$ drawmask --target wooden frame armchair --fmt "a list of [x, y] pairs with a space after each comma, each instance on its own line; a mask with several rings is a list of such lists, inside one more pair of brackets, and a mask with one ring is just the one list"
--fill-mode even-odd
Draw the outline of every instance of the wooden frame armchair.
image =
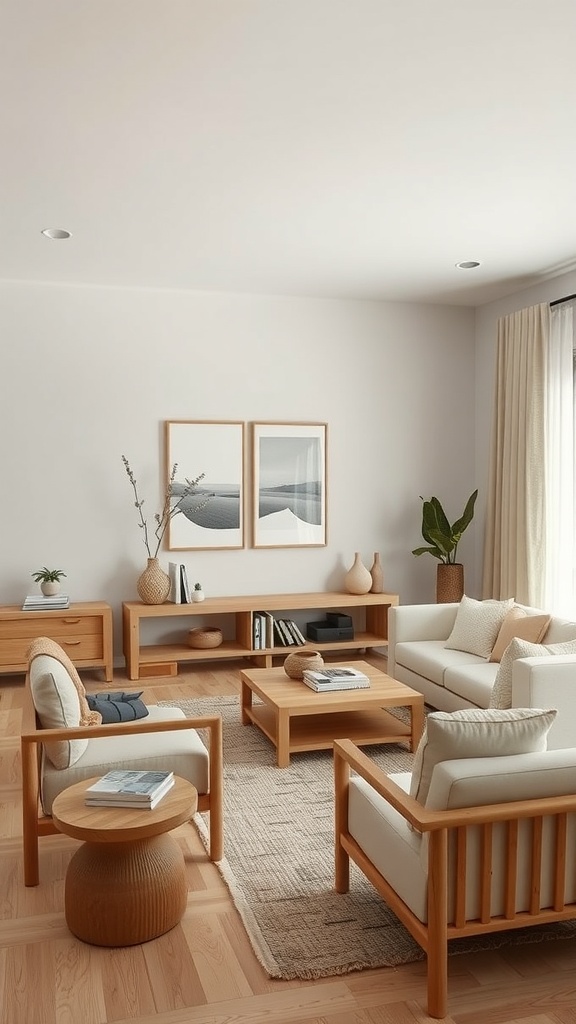
[[22, 726], [21, 745], [24, 879], [26, 887], [39, 884], [39, 837], [57, 834], [58, 830], [52, 818], [43, 812], [41, 802], [42, 744], [50, 740], [95, 739], [101, 737], [133, 736], [137, 734], [165, 733], [172, 734], [185, 730], [206, 730], [209, 741], [208, 792], [198, 794], [198, 811], [209, 811], [209, 856], [215, 862], [223, 857], [223, 828], [222, 721], [219, 716], [174, 719], [155, 721], [144, 718], [132, 722], [73, 728], [41, 729], [39, 725], [27, 680]]
[[[349, 890], [349, 860], [354, 861], [427, 955], [428, 1014], [439, 1019], [447, 1014], [448, 941], [453, 938], [576, 919], [576, 748], [504, 757], [463, 759], [436, 765], [435, 772], [449, 772], [456, 785], [478, 792], [480, 762], [490, 762], [484, 778], [493, 792], [497, 792], [501, 778], [524, 791], [541, 794], [535, 798], [441, 810], [427, 810], [381, 770], [348, 739], [334, 743], [336, 835], [335, 862], [335, 889], [343, 894]], [[363, 809], [363, 846], [351, 831], [362, 832], [350, 823], [351, 787], [372, 792]], [[393, 842], [405, 825], [407, 862], [398, 868], [397, 879], [404, 870], [406, 883], [401, 894], [391, 882], [388, 860], [403, 860]], [[408, 905], [412, 898], [411, 889], [421, 887], [423, 911], [417, 913]], [[370, 856], [366, 851], [366, 836], [373, 828], [375, 839]], [[387, 847], [386, 813], [394, 818]], [[561, 795], [541, 795], [549, 785]]]

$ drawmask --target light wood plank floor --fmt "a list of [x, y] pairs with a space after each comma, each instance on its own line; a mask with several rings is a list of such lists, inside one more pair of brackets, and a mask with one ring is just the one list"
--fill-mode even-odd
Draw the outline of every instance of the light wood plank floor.
[[[270, 980], [257, 962], [219, 872], [207, 859], [193, 825], [181, 826], [174, 834], [185, 852], [189, 884], [188, 905], [181, 924], [164, 936], [141, 946], [112, 950], [85, 945], [68, 933], [63, 916], [63, 888], [66, 865], [77, 844], [63, 835], [41, 839], [41, 886], [26, 889], [22, 880], [19, 753], [23, 676], [0, 676], [0, 1024], [264, 1024], [265, 1020], [288, 1024], [409, 1024], [431, 1020], [425, 1012], [425, 972], [423, 962], [396, 969], [358, 972], [316, 982], [286, 982]], [[449, 1024], [576, 1024], [576, 943], [562, 941], [450, 958]], [[237, 693], [239, 663], [202, 663], [172, 679], [151, 679], [139, 684], [128, 681], [123, 670], [117, 670], [112, 688], [143, 689], [146, 701]], [[88, 691], [106, 690], [98, 672], [82, 673]]]

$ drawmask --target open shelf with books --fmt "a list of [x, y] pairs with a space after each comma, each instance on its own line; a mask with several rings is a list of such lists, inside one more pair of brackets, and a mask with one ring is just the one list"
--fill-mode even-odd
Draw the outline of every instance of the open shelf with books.
[[[358, 650], [386, 646], [388, 635], [387, 620], [389, 607], [399, 603], [399, 595], [386, 593], [358, 595], [338, 592], [308, 593], [239, 596], [209, 598], [198, 604], [177, 604], [147, 605], [141, 602], [123, 602], [123, 642], [128, 677], [133, 680], [152, 675], [176, 675], [178, 662], [225, 659], [250, 658], [260, 667], [272, 667], [274, 656], [285, 656], [293, 650]], [[306, 640], [303, 645], [281, 645], [277, 642], [269, 643], [270, 632], [266, 633], [264, 646], [255, 647], [255, 617], [263, 615], [295, 622], [297, 629], [306, 637], [305, 622], [318, 619], [331, 610], [340, 610], [352, 616], [354, 623], [353, 639], [321, 641]], [[193, 649], [187, 643], [187, 632], [192, 626], [205, 625], [220, 626], [223, 634], [223, 643], [216, 648]], [[146, 636], [146, 623], [166, 620], [170, 638], [160, 643], [151, 643]]]

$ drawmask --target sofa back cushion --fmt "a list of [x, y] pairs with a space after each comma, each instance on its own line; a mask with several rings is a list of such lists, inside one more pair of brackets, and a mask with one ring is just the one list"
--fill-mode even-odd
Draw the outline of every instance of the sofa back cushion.
[[459, 650], [485, 658], [489, 658], [504, 618], [513, 606], [513, 599], [502, 601], [491, 600], [479, 601], [468, 597], [464, 594], [459, 606], [453, 628], [445, 644], [446, 648]]
[[492, 757], [527, 753], [546, 749], [546, 736], [556, 716], [556, 710], [522, 708], [506, 710], [466, 709], [454, 712], [434, 712], [428, 715], [424, 732], [416, 753], [413, 767], [410, 795], [421, 803], [426, 804], [433, 771], [439, 762], [472, 757]]
[[567, 642], [576, 640], [576, 622], [553, 616], [549, 626], [543, 638], [543, 643], [552, 644]]

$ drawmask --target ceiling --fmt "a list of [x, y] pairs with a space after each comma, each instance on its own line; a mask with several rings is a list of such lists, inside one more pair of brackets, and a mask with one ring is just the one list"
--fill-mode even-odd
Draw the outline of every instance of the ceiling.
[[[342, 297], [479, 305], [576, 267], [576, 2], [570, 0], [249, 0], [1, 0], [0, 218], [4, 239], [0, 249], [0, 279]], [[43, 228], [65, 228], [73, 233], [68, 241], [50, 241], [40, 234]], [[456, 262], [480, 260], [476, 270], [456, 269]]]

